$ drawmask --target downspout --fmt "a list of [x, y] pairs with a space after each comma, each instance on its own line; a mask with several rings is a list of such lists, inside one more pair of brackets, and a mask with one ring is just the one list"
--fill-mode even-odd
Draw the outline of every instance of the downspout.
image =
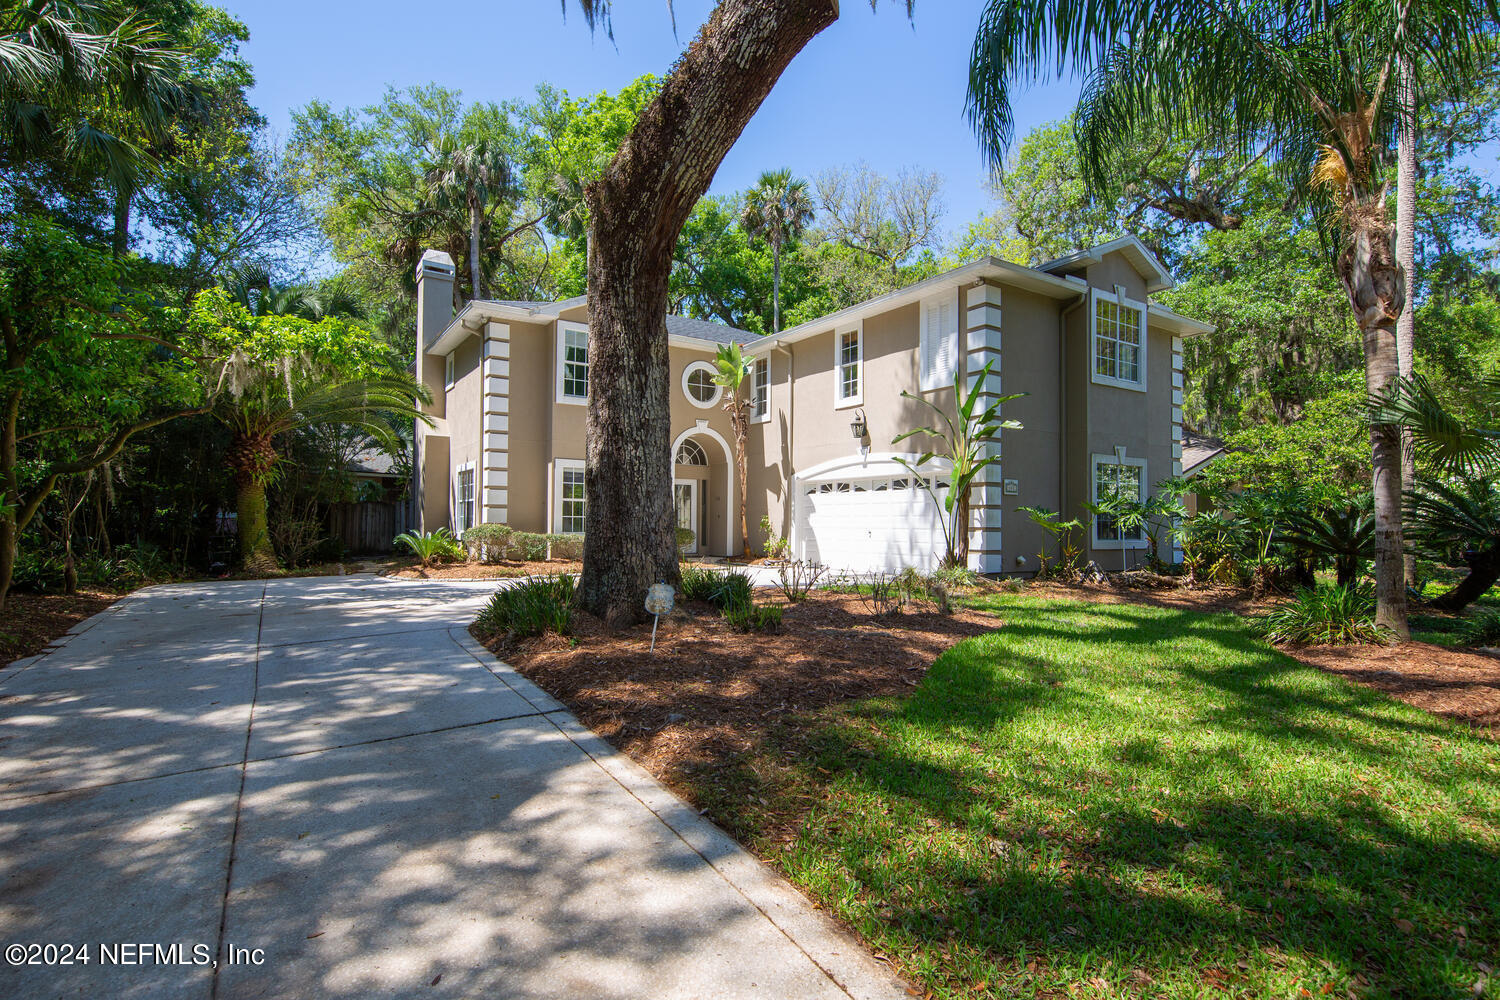
[[1066, 521], [1067, 505], [1066, 489], [1068, 484], [1067, 466], [1069, 431], [1067, 420], [1067, 379], [1066, 354], [1067, 319], [1071, 313], [1084, 305], [1088, 299], [1088, 293], [1084, 290], [1076, 302], [1061, 311], [1059, 315], [1059, 426], [1061, 446], [1059, 460], [1059, 518]]
[[[795, 381], [794, 364], [794, 352], [779, 341], [773, 345], [772, 354], [779, 352], [785, 355], [787, 360], [787, 399], [786, 403], [787, 427], [785, 438], [788, 461], [794, 463], [795, 457], [792, 448], [795, 421], [794, 390]], [[795, 476], [789, 469], [785, 479], [785, 489], [783, 537], [787, 540], [789, 554], [795, 552], [796, 540], [793, 536], [796, 529], [796, 519], [794, 505], [796, 501], [796, 494], [792, 487]], [[774, 370], [767, 374], [774, 386]]]

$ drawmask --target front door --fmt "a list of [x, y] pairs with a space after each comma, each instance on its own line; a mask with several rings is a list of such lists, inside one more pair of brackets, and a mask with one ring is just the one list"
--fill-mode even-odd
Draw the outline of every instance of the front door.
[[684, 552], [691, 554], [698, 552], [698, 513], [697, 494], [698, 484], [696, 480], [674, 480], [673, 489], [677, 528], [692, 531], [693, 541], [688, 545], [683, 547]]

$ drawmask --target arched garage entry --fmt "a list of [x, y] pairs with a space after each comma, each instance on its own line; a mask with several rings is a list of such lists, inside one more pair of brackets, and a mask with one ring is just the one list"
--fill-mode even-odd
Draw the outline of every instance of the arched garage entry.
[[[851, 456], [823, 463], [801, 472], [792, 480], [795, 509], [792, 544], [795, 557], [825, 564], [837, 571], [894, 573], [911, 566], [928, 573], [939, 566], [945, 549], [940, 508], [909, 469], [896, 462], [897, 457], [914, 464], [921, 456], [914, 453], [879, 453], [866, 456]], [[951, 465], [946, 460], [930, 459], [921, 469], [933, 481], [939, 498], [945, 494]]]

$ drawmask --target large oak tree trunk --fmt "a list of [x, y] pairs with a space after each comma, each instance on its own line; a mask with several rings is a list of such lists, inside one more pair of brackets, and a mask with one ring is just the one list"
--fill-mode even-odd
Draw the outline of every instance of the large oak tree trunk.
[[[1404, 303], [1397, 321], [1396, 344], [1398, 374], [1407, 380], [1413, 375], [1415, 335], [1414, 306], [1417, 159], [1416, 150], [1416, 105], [1412, 70], [1409, 60], [1402, 58], [1398, 69], [1397, 100], [1399, 123], [1396, 220], [1396, 253], [1403, 275]], [[1402, 434], [1402, 480], [1408, 489], [1415, 481], [1415, 454], [1411, 429], [1404, 428]], [[1403, 578], [1407, 585], [1414, 585], [1416, 580], [1416, 559], [1414, 553], [1405, 553]]]
[[[1397, 377], [1396, 322], [1404, 301], [1404, 279], [1394, 253], [1394, 229], [1385, 223], [1383, 193], [1360, 204], [1355, 217], [1365, 220], [1352, 229], [1349, 246], [1339, 255], [1339, 271], [1363, 337], [1367, 391], [1372, 397], [1383, 394]], [[1400, 427], [1392, 424], [1373, 424], [1370, 429], [1375, 526], [1374, 536], [1376, 595], [1376, 621], [1403, 638], [1409, 636], [1401, 516], [1402, 483]]]
[[580, 604], [616, 627], [643, 620], [645, 591], [653, 582], [678, 580], [671, 484], [668, 354], [665, 321], [668, 281], [676, 240], [690, 212], [708, 188], [721, 161], [792, 58], [838, 16], [837, 0], [721, 0], [601, 177], [584, 189], [588, 211], [589, 375], [585, 487], [587, 499]]

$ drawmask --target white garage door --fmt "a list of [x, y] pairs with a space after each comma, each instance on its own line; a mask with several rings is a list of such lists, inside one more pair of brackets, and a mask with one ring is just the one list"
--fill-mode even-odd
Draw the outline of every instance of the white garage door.
[[[870, 475], [869, 470], [849, 469], [797, 482], [797, 555], [804, 560], [822, 563], [836, 570], [859, 572], [885, 571], [894, 573], [911, 566], [928, 573], [939, 565], [945, 549], [940, 508], [910, 473], [896, 466], [900, 474]], [[936, 475], [938, 497], [946, 495], [947, 475]]]

